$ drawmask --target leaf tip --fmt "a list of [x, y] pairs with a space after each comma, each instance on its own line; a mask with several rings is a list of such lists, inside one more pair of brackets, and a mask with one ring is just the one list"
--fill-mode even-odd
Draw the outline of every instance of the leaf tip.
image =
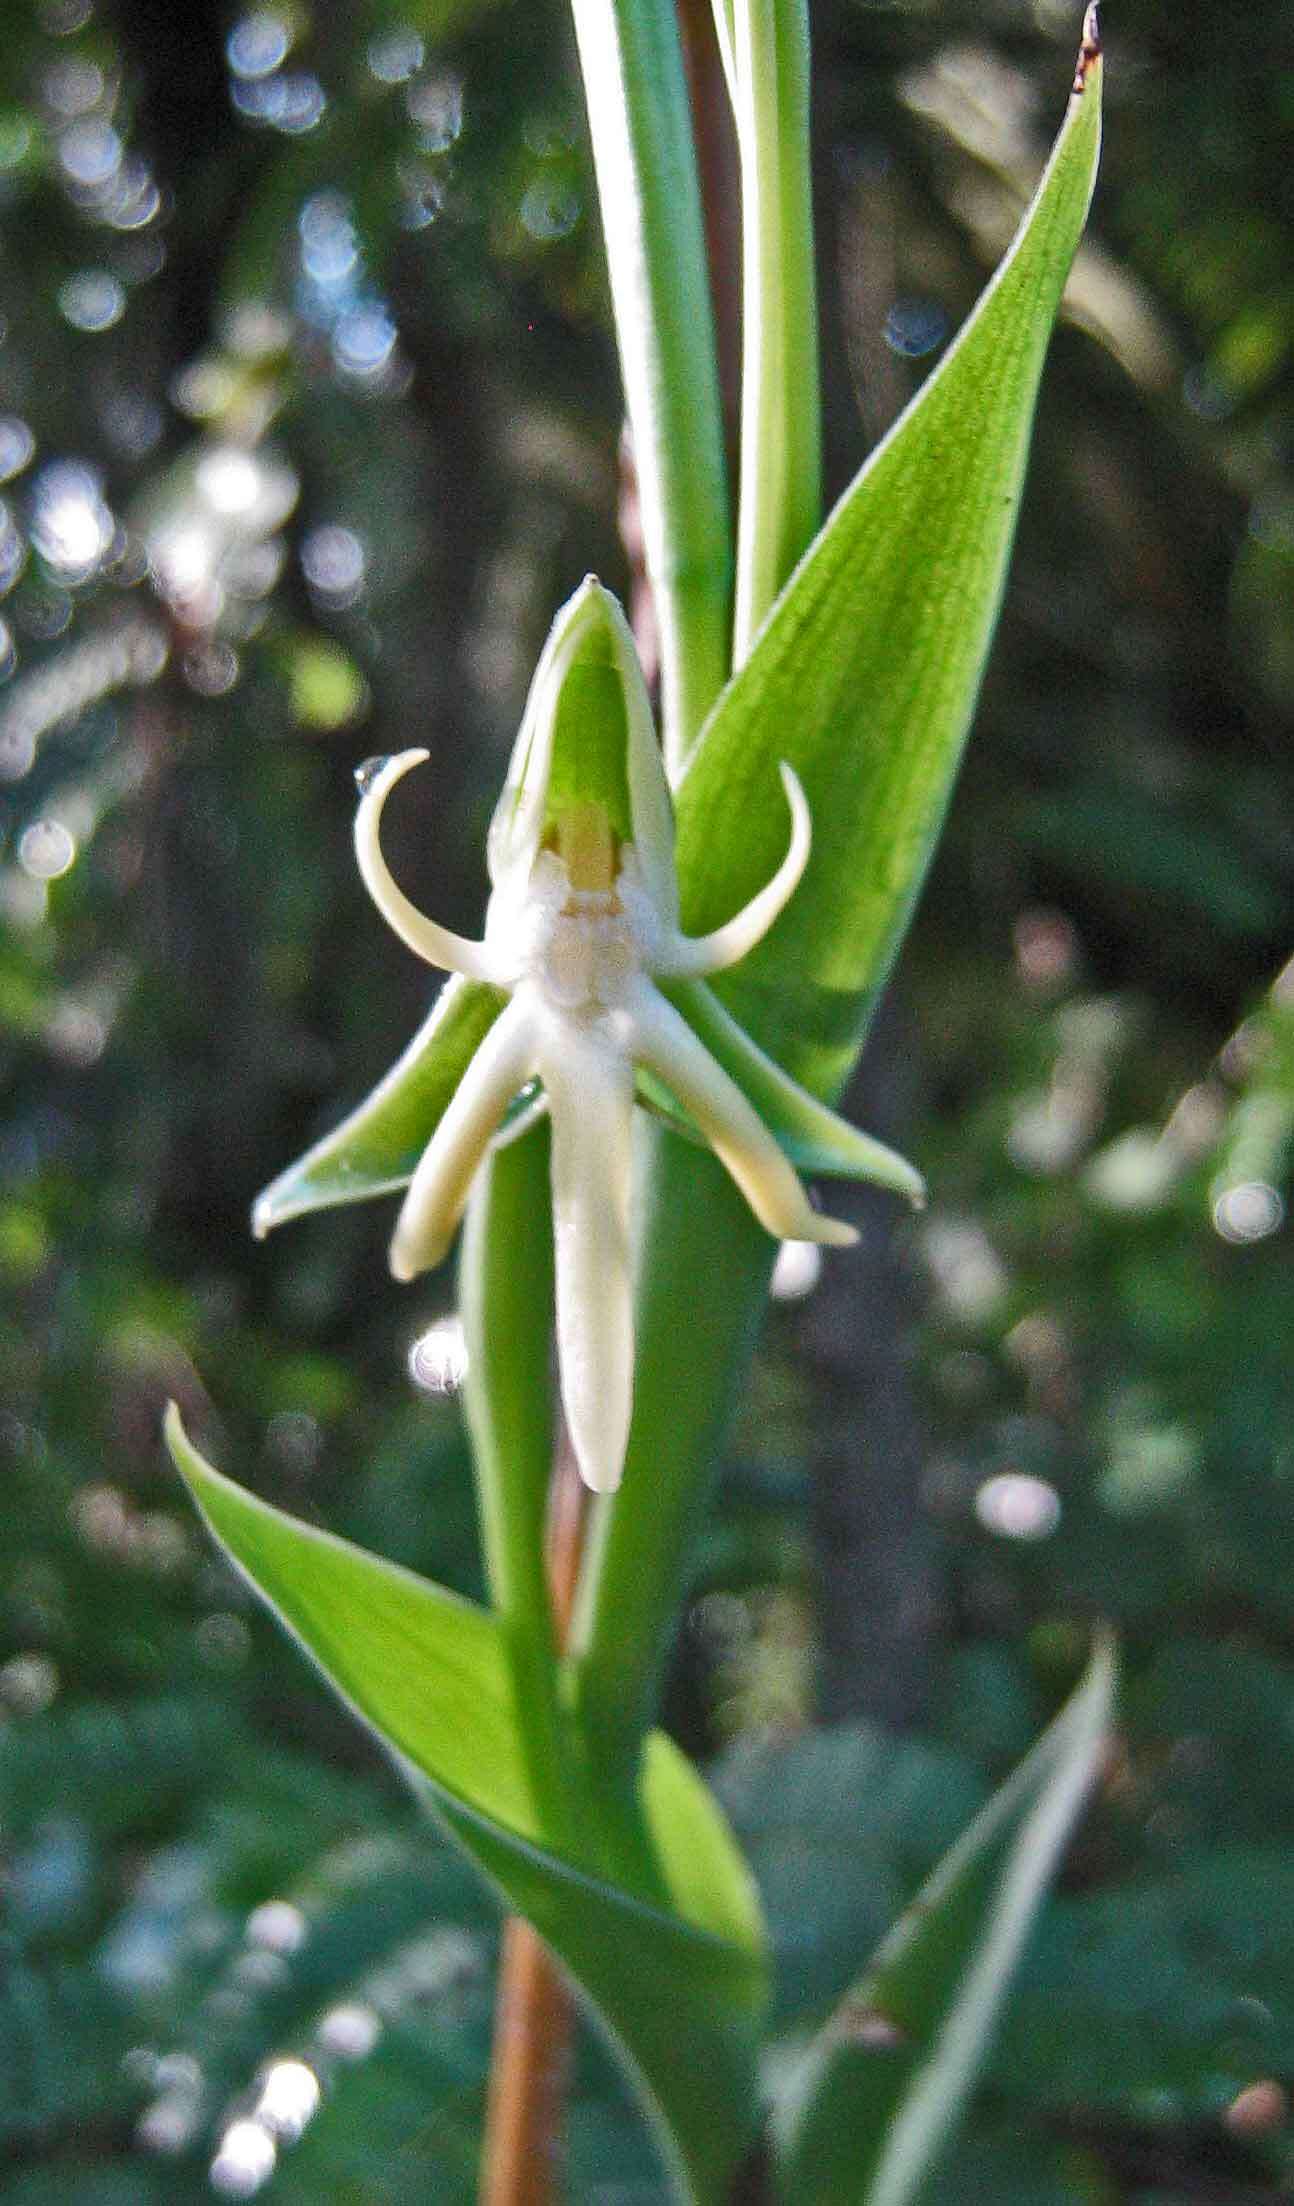
[[220, 1475], [204, 1459], [186, 1432], [181, 1411], [173, 1398], [168, 1402], [163, 1419], [163, 1439], [173, 1464], [189, 1491], [191, 1497], [205, 1515], [204, 1494], [210, 1485], [220, 1480]]
[[1081, 97], [1086, 90], [1089, 78], [1102, 56], [1102, 40], [1099, 9], [1099, 0], [1091, 0], [1084, 17], [1082, 37], [1072, 89], [1074, 97]]
[[1118, 1633], [1109, 1622], [1101, 1622], [1094, 1631], [1087, 1675], [1090, 1679], [1097, 1680], [1105, 1693], [1111, 1696], [1118, 1681], [1120, 1652]]
[[169, 1399], [163, 1418], [162, 1437], [175, 1469], [192, 1491], [196, 1465], [201, 1469], [200, 1460], [185, 1430], [181, 1411], [175, 1399]]

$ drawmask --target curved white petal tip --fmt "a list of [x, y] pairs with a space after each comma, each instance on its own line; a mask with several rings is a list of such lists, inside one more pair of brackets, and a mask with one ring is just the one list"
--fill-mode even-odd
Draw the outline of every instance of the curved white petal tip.
[[365, 789], [356, 814], [354, 832], [356, 855], [361, 877], [379, 911], [396, 934], [410, 949], [435, 967], [489, 983], [499, 977], [485, 943], [472, 941], [436, 924], [420, 912], [396, 885], [381, 850], [380, 827], [384, 803], [395, 784], [430, 755], [425, 748], [411, 748], [388, 759]]
[[812, 833], [810, 809], [798, 776], [785, 761], [778, 766], [791, 815], [791, 835], [786, 855], [769, 881], [729, 922], [705, 936], [694, 938], [677, 937], [658, 970], [671, 976], [702, 976], [735, 965], [755, 947], [769, 931], [801, 881], [811, 851]]
[[613, 1493], [619, 1489], [622, 1479], [624, 1460], [623, 1452], [613, 1456], [590, 1454], [587, 1449], [583, 1452], [577, 1451], [577, 1465], [582, 1482], [592, 1492], [600, 1494]]
[[837, 1246], [851, 1246], [859, 1237], [854, 1226], [815, 1211], [795, 1170], [740, 1087], [704, 1047], [680, 1013], [648, 982], [641, 982], [631, 998], [632, 1038], [636, 1058], [659, 1078], [694, 1119], [765, 1229], [777, 1239], [796, 1239]]
[[860, 1238], [859, 1229], [846, 1221], [835, 1219], [817, 1212], [810, 1212], [814, 1231], [801, 1237], [811, 1239], [825, 1246], [848, 1247], [856, 1245]]

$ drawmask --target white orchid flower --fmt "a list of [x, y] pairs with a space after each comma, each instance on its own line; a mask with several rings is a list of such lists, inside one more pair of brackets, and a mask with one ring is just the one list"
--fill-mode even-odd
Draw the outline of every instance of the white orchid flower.
[[633, 641], [616, 602], [590, 577], [559, 619], [539, 668], [490, 840], [491, 896], [482, 941], [464, 939], [422, 915], [394, 882], [380, 847], [380, 820], [391, 789], [429, 754], [413, 748], [383, 762], [362, 796], [354, 830], [360, 872], [377, 907], [400, 938], [431, 965], [507, 992], [510, 999], [475, 1051], [412, 1176], [391, 1243], [391, 1270], [405, 1281], [441, 1262], [454, 1237], [476, 1172], [518, 1092], [538, 1078], [551, 1122], [558, 1358], [563, 1404], [582, 1477], [593, 1490], [612, 1491], [620, 1480], [632, 1406], [631, 1127], [637, 1069], [653, 1072], [705, 1136], [767, 1231], [778, 1238], [848, 1244], [856, 1230], [813, 1209], [797, 1174], [740, 1087], [712, 1056], [655, 982], [720, 972], [747, 954], [770, 928], [802, 877], [812, 840], [807, 802], [790, 767], [780, 769], [791, 815], [788, 853], [763, 891], [715, 933], [692, 940], [679, 931], [671, 803]]

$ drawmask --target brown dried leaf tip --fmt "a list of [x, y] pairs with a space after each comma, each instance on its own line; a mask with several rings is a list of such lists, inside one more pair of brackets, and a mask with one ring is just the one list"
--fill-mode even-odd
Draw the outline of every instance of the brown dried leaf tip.
[[1083, 32], [1072, 89], [1074, 96], [1081, 96], [1085, 90], [1088, 76], [1093, 66], [1100, 57], [1102, 50], [1098, 0], [1091, 0], [1084, 18]]

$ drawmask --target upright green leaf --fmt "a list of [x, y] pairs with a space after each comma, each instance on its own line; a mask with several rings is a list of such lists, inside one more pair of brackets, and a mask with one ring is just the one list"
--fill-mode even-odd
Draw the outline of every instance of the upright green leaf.
[[467, 1364], [461, 1395], [472, 1446], [482, 1553], [494, 1613], [511, 1646], [532, 1758], [557, 1773], [564, 1767], [554, 1624], [547, 1572], [547, 1529], [554, 1432], [554, 1384], [551, 1349], [554, 1256], [551, 1212], [549, 1127], [543, 1115], [524, 1132], [495, 1146], [478, 1176], [466, 1212], [458, 1266], [459, 1302]]
[[458, 1268], [459, 1302], [468, 1364], [461, 1393], [473, 1450], [483, 1555], [494, 1610], [509, 1626], [539, 1649], [541, 1673], [551, 1668], [555, 1645], [545, 1559], [547, 1514], [553, 1455], [554, 1411], [550, 1316], [554, 1293], [549, 1128], [543, 1119], [512, 1141], [496, 1146], [484, 1164], [468, 1201]]
[[876, 1957], [815, 2043], [779, 2114], [779, 2145], [787, 2192], [800, 2206], [906, 2206], [919, 2197], [964, 2108], [1042, 1899], [1098, 1767], [1111, 1713], [1114, 1678], [1113, 1648], [1100, 1645], [1077, 1692], [1024, 1763], [970, 1826], [883, 1943]]
[[718, 986], [727, 1003], [786, 1067], [822, 1095], [836, 1091], [847, 1073], [911, 911], [951, 790], [994, 627], [1017, 512], [1035, 397], [1050, 331], [1092, 192], [1099, 148], [1101, 71], [1092, 11], [1070, 106], [1038, 192], [1005, 259], [955, 343], [841, 500], [785, 589], [747, 662], [722, 694], [691, 757], [678, 793], [678, 861], [685, 925], [698, 933], [726, 919], [773, 870], [783, 833], [776, 762], [787, 759], [801, 776], [813, 811], [814, 851], [804, 883], [764, 943]]

